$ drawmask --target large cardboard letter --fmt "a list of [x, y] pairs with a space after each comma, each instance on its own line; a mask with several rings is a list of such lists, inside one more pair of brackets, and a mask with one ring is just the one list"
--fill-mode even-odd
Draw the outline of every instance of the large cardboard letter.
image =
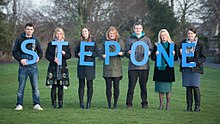
[[[139, 41], [134, 43], [133, 44], [131, 48], [131, 53], [130, 58], [132, 63], [138, 66], [142, 66], [147, 63], [148, 59], [148, 53], [149, 49], [148, 45], [144, 42], [143, 41]], [[135, 50], [138, 45], [142, 45], [143, 46], [145, 50], [144, 49], [145, 53], [144, 51], [144, 56], [143, 60], [139, 62], [137, 60], [136, 62], [135, 55]]]
[[35, 42], [35, 39], [30, 39], [23, 41], [21, 45], [21, 49], [24, 53], [29, 54], [33, 56], [33, 59], [31, 60], [27, 60], [28, 65], [29, 64], [33, 64], [37, 62], [36, 61], [38, 57], [38, 55], [35, 51], [29, 50], [26, 48], [26, 45], [29, 43], [35, 44], [36, 40]]
[[168, 55], [160, 42], [159, 44], [158, 42], [157, 46], [157, 50], [159, 53], [157, 56], [157, 61], [156, 66], [159, 67], [161, 66], [161, 62], [162, 56], [163, 54], [163, 56], [167, 62], [169, 66], [170, 67], [174, 67], [174, 54], [173, 53], [174, 49], [174, 45], [172, 42], [170, 45], [169, 54], [169, 58]]
[[[112, 41], [106, 41], [105, 44], [105, 54], [106, 56], [105, 61], [105, 65], [109, 65], [109, 60], [110, 56], [116, 56], [120, 51], [120, 46], [118, 42]], [[112, 44], [113, 45], [117, 48], [116, 49], [114, 52], [110, 52], [109, 48]]]
[[182, 67], [195, 67], [196, 65], [196, 63], [192, 62], [191, 63], [187, 63], [187, 61], [186, 57], [194, 57], [194, 53], [191, 52], [187, 53], [186, 50], [187, 52], [187, 47], [192, 47], [197, 45], [194, 43], [183, 43], [182, 46]]
[[80, 61], [79, 65], [92, 66], [95, 64], [92, 62], [86, 62], [84, 61], [85, 55], [88, 56], [92, 56], [92, 52], [85, 52], [85, 46], [94, 46], [94, 42], [89, 42], [81, 41], [80, 48]]
[[57, 45], [57, 55], [59, 62], [58, 60], [58, 65], [62, 65], [62, 46], [65, 45], [67, 46], [68, 44], [68, 42], [64, 41], [66, 42], [62, 42], [54, 41], [53, 40], [52, 45]]

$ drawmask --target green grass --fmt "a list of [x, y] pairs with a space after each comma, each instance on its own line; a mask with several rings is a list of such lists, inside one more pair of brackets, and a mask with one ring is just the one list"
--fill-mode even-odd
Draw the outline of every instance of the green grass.
[[45, 79], [48, 61], [44, 60], [41, 60], [38, 65], [39, 69], [39, 84], [41, 105], [42, 105], [45, 111], [36, 111], [32, 109], [32, 97], [30, 84], [28, 79], [26, 85], [24, 99], [24, 111], [15, 111], [14, 109], [16, 101], [16, 95], [18, 84], [17, 79], [18, 63], [1, 64], [0, 67], [0, 124], [27, 123], [72, 123], [94, 123], [92, 124], [107, 123], [111, 124], [118, 123], [132, 124], [141, 123], [145, 124], [148, 123], [171, 123], [175, 124], [184, 123], [215, 124], [220, 122], [219, 116], [220, 112], [220, 79], [219, 77], [220, 69], [205, 67], [205, 74], [201, 78], [201, 112], [197, 113], [193, 112], [185, 112], [186, 105], [185, 98], [185, 88], [182, 87], [181, 80], [181, 72], [180, 74], [178, 64], [175, 69], [176, 77], [176, 81], [173, 85], [173, 90], [171, 100], [171, 110], [168, 112], [164, 111], [158, 111], [157, 108], [159, 104], [158, 94], [154, 90], [154, 82], [152, 81], [153, 73], [153, 62], [151, 62], [151, 68], [147, 87], [148, 93], [149, 109], [142, 109], [140, 103], [141, 101], [139, 84], [136, 85], [133, 103], [134, 105], [132, 109], [126, 109], [125, 104], [128, 80], [127, 75], [127, 59], [123, 59], [123, 70], [124, 76], [120, 83], [120, 94], [118, 106], [118, 109], [107, 109], [107, 102], [105, 94], [105, 83], [102, 77], [102, 61], [97, 60], [96, 72], [96, 78], [94, 81], [94, 93], [92, 101], [92, 106], [90, 110], [83, 110], [79, 108], [78, 94], [77, 90], [78, 84], [78, 80], [76, 76], [76, 59], [72, 59], [68, 61], [71, 84], [69, 88], [64, 91], [64, 109], [52, 109], [50, 98], [50, 89], [45, 86]]

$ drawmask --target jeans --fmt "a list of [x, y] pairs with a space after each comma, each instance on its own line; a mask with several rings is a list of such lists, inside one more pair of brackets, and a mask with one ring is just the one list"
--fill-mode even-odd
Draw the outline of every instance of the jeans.
[[32, 95], [33, 101], [33, 105], [40, 104], [39, 96], [38, 83], [38, 68], [36, 62], [35, 64], [24, 66], [20, 65], [18, 72], [18, 81], [19, 83], [17, 95], [17, 101], [16, 105], [21, 104], [19, 105], [23, 105], [23, 101], [24, 91], [26, 83], [26, 81], [29, 75], [29, 77], [32, 89]]

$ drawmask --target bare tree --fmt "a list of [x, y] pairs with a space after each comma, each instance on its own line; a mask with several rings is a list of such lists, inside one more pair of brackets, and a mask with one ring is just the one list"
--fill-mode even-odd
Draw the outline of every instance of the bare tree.
[[177, 0], [176, 2], [177, 12], [176, 14], [179, 19], [180, 24], [179, 27], [180, 34], [181, 32], [180, 38], [183, 37], [185, 37], [186, 33], [186, 30], [188, 26], [189, 26], [192, 21], [194, 21], [200, 17], [196, 15], [196, 12], [201, 8], [197, 8], [198, 6], [198, 0]]

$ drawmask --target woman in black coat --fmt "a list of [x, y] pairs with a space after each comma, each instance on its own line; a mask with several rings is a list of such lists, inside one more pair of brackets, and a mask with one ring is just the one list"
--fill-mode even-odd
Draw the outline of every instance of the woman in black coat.
[[[185, 87], [186, 87], [186, 97], [187, 107], [186, 111], [192, 111], [193, 97], [193, 90], [194, 92], [195, 107], [194, 110], [195, 112], [199, 112], [200, 110], [200, 77], [204, 72], [203, 63], [205, 62], [206, 58], [206, 51], [205, 46], [202, 41], [199, 40], [196, 33], [196, 29], [194, 28], [189, 28], [187, 31], [187, 39], [183, 40], [181, 43], [180, 49], [179, 52], [180, 57], [182, 60], [182, 52], [195, 54], [194, 55], [193, 57], [186, 57], [187, 63], [194, 63], [197, 65], [194, 67], [182, 67], [182, 64], [180, 64], [180, 70], [182, 73], [182, 86]], [[182, 51], [182, 44], [185, 43], [194, 43], [197, 45], [192, 47], [187, 47], [186, 51]]]
[[85, 52], [92, 52], [92, 55], [90, 56], [85, 56], [84, 61], [87, 62], [93, 62], [93, 66], [87, 66], [78, 64], [80, 63], [80, 59], [78, 59], [77, 72], [77, 76], [79, 79], [79, 84], [78, 91], [80, 104], [80, 108], [84, 109], [84, 102], [83, 100], [84, 94], [85, 78], [87, 81], [87, 101], [86, 108], [89, 109], [91, 105], [91, 103], [93, 92], [93, 81], [95, 78], [95, 57], [99, 57], [97, 56], [99, 55], [97, 45], [92, 37], [88, 28], [83, 28], [81, 32], [81, 38], [79, 42], [77, 43], [75, 51], [75, 57], [80, 58], [80, 44], [82, 41], [85, 42], [94, 42], [94, 46], [86, 46], [85, 48]]
[[[159, 106], [158, 110], [162, 110], [163, 108], [163, 96], [165, 92], [166, 94], [166, 110], [169, 111], [170, 107], [170, 100], [172, 88], [172, 82], [176, 81], [175, 80], [175, 78], [174, 67], [170, 67], [166, 61], [165, 60], [163, 56], [162, 57], [161, 62], [161, 66], [159, 67], [156, 66], [157, 60], [157, 56], [159, 53], [157, 49], [158, 48], [156, 44], [161, 43], [167, 54], [169, 55], [170, 51], [170, 45], [175, 42], [172, 41], [168, 32], [166, 29], [161, 29], [158, 35], [158, 42], [155, 43], [151, 56], [152, 60], [155, 61], [154, 72], [153, 81], [155, 81], [155, 91], [159, 93], [160, 106]], [[174, 61], [178, 60], [177, 51], [176, 45], [174, 45], [174, 51], [172, 51], [172, 53], [174, 56]]]
[[[62, 46], [62, 65], [58, 65], [58, 52], [57, 47], [56, 45], [52, 45], [52, 42], [49, 42], [46, 51], [46, 59], [50, 62], [48, 68], [46, 82], [46, 86], [50, 86], [52, 88], [51, 91], [51, 95], [52, 107], [55, 108], [56, 108], [56, 89], [58, 86], [58, 108], [62, 108], [63, 106], [63, 87], [66, 88], [69, 86], [69, 76], [67, 64], [66, 60], [72, 57], [71, 56], [69, 45], [67, 46]], [[65, 36], [64, 32], [62, 28], [56, 28], [53, 35], [53, 41], [64, 42]]]

